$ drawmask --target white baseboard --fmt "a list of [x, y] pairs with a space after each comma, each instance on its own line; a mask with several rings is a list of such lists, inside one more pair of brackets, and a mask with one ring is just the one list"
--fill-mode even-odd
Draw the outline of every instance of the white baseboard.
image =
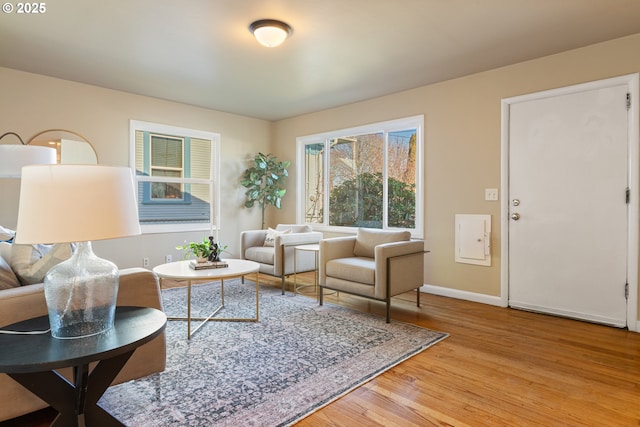
[[420, 289], [421, 292], [442, 296], [465, 300], [497, 306], [506, 307], [503, 302], [501, 297], [493, 296], [448, 288], [425, 284]]
[[[503, 302], [501, 297], [499, 297], [476, 293], [438, 286], [425, 284], [420, 289], [421, 292], [435, 295], [448, 297], [491, 305], [503, 307], [508, 307]], [[640, 332], [640, 319], [634, 323], [629, 323], [627, 327], [629, 331]]]

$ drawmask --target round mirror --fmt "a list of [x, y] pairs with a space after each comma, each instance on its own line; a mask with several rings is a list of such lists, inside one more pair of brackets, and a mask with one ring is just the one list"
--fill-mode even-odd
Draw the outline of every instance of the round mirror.
[[76, 132], [60, 129], [49, 129], [41, 132], [32, 137], [27, 144], [32, 145], [51, 147], [56, 149], [57, 157], [58, 164], [98, 164], [97, 154], [92, 144], [84, 137]]

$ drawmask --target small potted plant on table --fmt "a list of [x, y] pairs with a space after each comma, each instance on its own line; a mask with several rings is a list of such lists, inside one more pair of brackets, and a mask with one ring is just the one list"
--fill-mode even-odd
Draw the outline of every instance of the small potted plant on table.
[[220, 259], [220, 254], [228, 247], [219, 243], [214, 242], [213, 236], [208, 237], [204, 236], [202, 242], [196, 242], [184, 243], [186, 245], [176, 246], [176, 249], [183, 250], [185, 253], [185, 258], [192, 254], [196, 257], [196, 263], [189, 264], [193, 268], [199, 269], [204, 268], [221, 268], [226, 267], [229, 265]]
[[213, 251], [210, 240], [205, 237], [204, 236], [202, 242], [191, 242], [180, 246], [176, 246], [176, 249], [185, 251], [185, 258], [192, 254], [196, 259], [196, 263], [206, 263]]

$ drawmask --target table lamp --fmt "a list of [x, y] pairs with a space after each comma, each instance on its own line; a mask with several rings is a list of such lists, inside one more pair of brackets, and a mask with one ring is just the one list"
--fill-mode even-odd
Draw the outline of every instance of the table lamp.
[[33, 165], [23, 167], [15, 244], [76, 243], [73, 255], [67, 260], [49, 269], [44, 280], [44, 290], [52, 336], [56, 338], [78, 338], [97, 334], [107, 331], [113, 327], [119, 279], [119, 273], [116, 265], [93, 254], [90, 241], [130, 236], [140, 234], [137, 206], [130, 168], [93, 165]]

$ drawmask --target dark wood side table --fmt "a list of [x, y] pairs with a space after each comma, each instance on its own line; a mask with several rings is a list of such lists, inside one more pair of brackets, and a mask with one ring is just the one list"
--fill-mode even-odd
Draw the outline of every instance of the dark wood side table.
[[[161, 310], [139, 307], [116, 307], [114, 328], [107, 332], [89, 337], [72, 339], [61, 339], [53, 338], [50, 333], [35, 335], [12, 335], [0, 334], [0, 372], [5, 373], [52, 406], [59, 414], [51, 426], [122, 426], [124, 425], [96, 404], [99, 399], [136, 349], [156, 337], [164, 330], [166, 323], [166, 316]], [[0, 328], [4, 330], [24, 331], [44, 330], [49, 327], [48, 316], [43, 316]], [[74, 379], [73, 384], [55, 370], [72, 366]], [[93, 370], [89, 372], [90, 362], [98, 362]]]

